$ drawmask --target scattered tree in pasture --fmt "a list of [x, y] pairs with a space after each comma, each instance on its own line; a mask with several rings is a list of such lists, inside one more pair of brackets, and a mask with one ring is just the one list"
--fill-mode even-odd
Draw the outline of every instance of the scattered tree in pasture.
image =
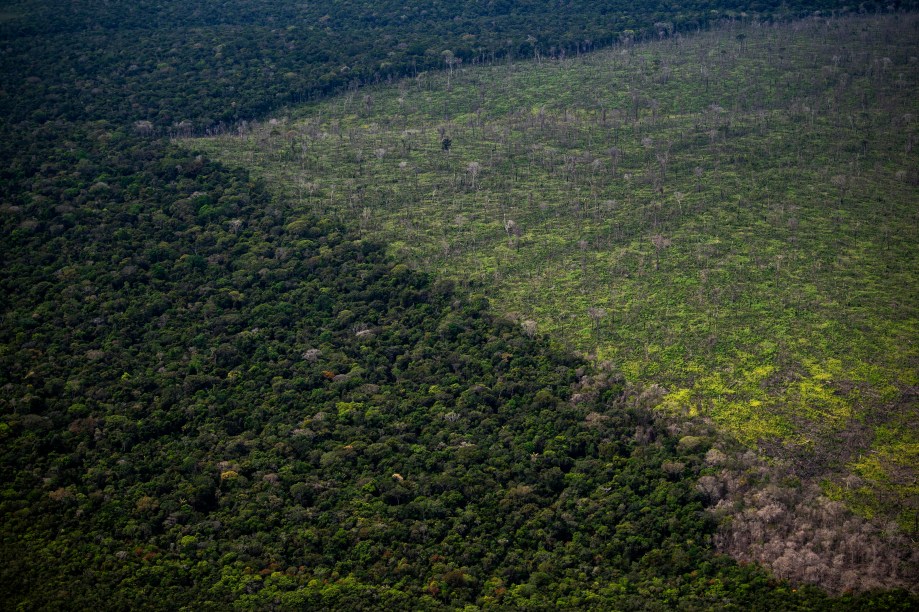
[[522, 229], [517, 222], [512, 219], [505, 219], [504, 226], [505, 231], [508, 237], [509, 245], [516, 249], [519, 248], [519, 242], [523, 232]]

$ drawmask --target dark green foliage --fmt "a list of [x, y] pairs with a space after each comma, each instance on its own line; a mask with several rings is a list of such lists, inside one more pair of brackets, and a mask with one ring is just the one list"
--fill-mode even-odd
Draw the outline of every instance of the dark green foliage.
[[724, 18], [791, 17], [846, 7], [871, 11], [886, 8], [886, 3], [776, 1], [756, 2], [693, 1], [674, 9], [669, 3], [577, 0], [560, 4], [532, 0], [483, 3], [453, 0], [433, 3], [390, 0], [338, 3], [261, 0], [221, 3], [169, 0], [162, 2], [58, 3], [45, 0], [26, 0], [8, 6], [0, 16], [0, 36], [7, 45], [2, 56], [0, 111], [16, 120], [43, 121], [59, 117], [75, 120], [121, 117], [149, 121], [178, 133], [251, 117], [322, 93], [434, 69], [506, 59], [526, 59], [576, 54], [616, 42], [623, 33], [637, 41], [677, 29], [688, 32]]
[[[667, 6], [573, 4], [560, 20], [555, 6], [519, 3], [425, 5], [426, 13], [395, 3], [362, 4], [153, 2], [55, 3], [24, 0], [0, 10], [0, 423], [0, 608], [9, 609], [427, 608], [493, 604], [531, 608], [827, 608], [831, 601], [818, 591], [792, 588], [710, 552], [708, 523], [695, 484], [707, 442], [688, 452], [633, 401], [623, 382], [489, 314], [487, 299], [461, 294], [385, 257], [379, 246], [359, 240], [351, 228], [290, 212], [240, 170], [231, 170], [153, 138], [246, 118], [309, 95], [445, 64], [583, 49], [610, 42], [625, 27], [643, 33], [659, 17], [689, 29], [746, 7], [689, 3], [672, 19]], [[885, 594], [840, 600], [855, 607], [909, 605], [905, 596]], [[753, 6], [766, 14], [796, 12], [804, 2]]]

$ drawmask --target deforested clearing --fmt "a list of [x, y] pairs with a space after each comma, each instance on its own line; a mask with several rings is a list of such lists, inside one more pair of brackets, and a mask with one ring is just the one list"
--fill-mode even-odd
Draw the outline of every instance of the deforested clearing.
[[[383, 241], [402, 262], [470, 286], [531, 333], [542, 332], [643, 384], [656, 385], [658, 410], [713, 421], [720, 431], [762, 454], [817, 505], [835, 504], [887, 526], [877, 533], [917, 533], [917, 492], [917, 283], [919, 66], [915, 15], [905, 17], [821, 19], [781, 24], [731, 24], [714, 30], [637, 45], [626, 39], [616, 48], [586, 56], [448, 71], [358, 90], [321, 103], [290, 110], [265, 123], [237, 125], [230, 133], [186, 142], [228, 163], [246, 165], [305, 214], [326, 214], [358, 225], [365, 236]], [[761, 560], [795, 566], [763, 536], [751, 544]], [[805, 508], [768, 499], [758, 508], [781, 506], [789, 518]], [[871, 586], [890, 570], [882, 567], [866, 578]], [[845, 589], [841, 569], [830, 582]], [[793, 540], [786, 525], [781, 539]]]

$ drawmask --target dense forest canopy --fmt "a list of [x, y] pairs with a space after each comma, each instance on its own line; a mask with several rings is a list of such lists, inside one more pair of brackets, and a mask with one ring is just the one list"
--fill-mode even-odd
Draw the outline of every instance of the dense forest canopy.
[[724, 2], [716, 0], [683, 3], [574, 0], [570, 2], [407, 2], [390, 0], [325, 3], [261, 0], [215, 4], [205, 1], [125, 2], [53, 2], [31, 0], [8, 4], [0, 21], [0, 36], [4, 41], [0, 108], [11, 120], [88, 119], [128, 119], [151, 121], [163, 129], [187, 120], [194, 128], [251, 118], [283, 105], [342, 88], [445, 67], [446, 62], [478, 63], [502, 58], [528, 59], [538, 55], [574, 54], [608, 45], [626, 35], [636, 39], [655, 37], [662, 30], [692, 31], [723, 19], [786, 18], [845, 9], [867, 11], [885, 10], [888, 3], [804, 2]]
[[[784, 582], [755, 565], [739, 564], [713, 550], [730, 487], [759, 514], [753, 498], [766, 489], [778, 505], [801, 489], [705, 425], [653, 413], [658, 393], [629, 383], [611, 367], [574, 356], [526, 325], [493, 314], [483, 285], [462, 288], [405, 265], [353, 223], [302, 212], [296, 200], [271, 192], [245, 169], [229, 167], [171, 144], [166, 137], [256, 118], [283, 106], [377, 81], [481, 63], [579, 54], [626, 39], [635, 41], [708, 27], [723, 19], [785, 19], [821, 11], [884, 12], [911, 7], [912, 3], [696, 2], [462, 2], [51, 2], [6, 2], [0, 10], [0, 509], [0, 609], [250, 609], [308, 607], [351, 609], [465, 607], [712, 609], [911, 608], [916, 600], [905, 588], [916, 560], [873, 545], [884, 534], [825, 498], [809, 510], [871, 536], [839, 550], [851, 567], [866, 571], [828, 586], [835, 594]], [[820, 560], [795, 552], [785, 558], [797, 582], [821, 582]]]

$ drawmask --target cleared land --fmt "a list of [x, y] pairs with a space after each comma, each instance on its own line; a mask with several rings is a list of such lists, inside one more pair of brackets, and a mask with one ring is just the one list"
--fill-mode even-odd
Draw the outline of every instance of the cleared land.
[[864, 514], [892, 513], [906, 529], [916, 531], [919, 452], [917, 429], [919, 182], [917, 155], [919, 69], [916, 16], [822, 20], [776, 26], [738, 24], [691, 36], [676, 36], [581, 57], [430, 74], [304, 107], [263, 124], [242, 125], [229, 134], [186, 142], [228, 163], [246, 165], [306, 212], [350, 219], [409, 263], [472, 286], [530, 330], [544, 332], [622, 370], [629, 379], [663, 387], [661, 408], [711, 418], [722, 430], [777, 457], [790, 458], [797, 476], [825, 478], [823, 490]]

